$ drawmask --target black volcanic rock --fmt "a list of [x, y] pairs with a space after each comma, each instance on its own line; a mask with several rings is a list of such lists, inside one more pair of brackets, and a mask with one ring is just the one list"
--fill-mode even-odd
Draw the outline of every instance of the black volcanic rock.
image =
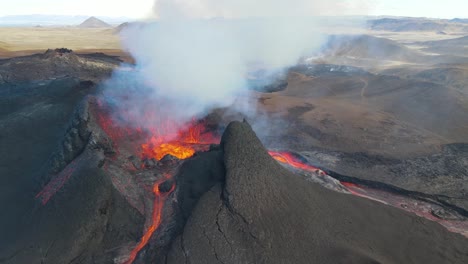
[[166, 263], [363, 263], [468, 263], [468, 240], [460, 235], [448, 232], [438, 224], [379, 203], [345, 194], [337, 193], [323, 188], [287, 171], [271, 158], [247, 123], [234, 122], [229, 125], [224, 134], [222, 140], [226, 178], [224, 186], [218, 184], [202, 196], [189, 219], [182, 234], [174, 241]]
[[47, 55], [51, 56], [67, 54], [68, 53], [72, 53], [73, 51], [73, 50], [66, 48], [56, 48], [55, 50], [49, 49], [44, 53], [45, 57], [47, 57]]
[[78, 155], [82, 153], [88, 143], [91, 133], [89, 130], [88, 125], [89, 119], [88, 104], [86, 100], [85, 100], [80, 103], [75, 111], [65, 134], [62, 141], [57, 150], [53, 155], [50, 162], [51, 164], [51, 174], [56, 174], [63, 170], [65, 166], [74, 160]]
[[[88, 141], [90, 137], [88, 108], [86, 104], [81, 103], [87, 95], [96, 91], [92, 85], [74, 78], [65, 78], [55, 80], [19, 85], [0, 85], [0, 126], [2, 130], [0, 154], [0, 184], [2, 216], [0, 220], [0, 263], [93, 263], [112, 263], [122, 246], [134, 237], [139, 237], [144, 223], [143, 216], [137, 212], [113, 186], [109, 177], [105, 175], [99, 165], [104, 154], [102, 150], [92, 150]], [[63, 185], [55, 192], [44, 188], [51, 178], [57, 179], [55, 186]], [[46, 196], [38, 196], [45, 189]]]
[[50, 49], [43, 53], [33, 55], [2, 60], [0, 60], [0, 84], [8, 84], [21, 85], [27, 82], [32, 82], [69, 77], [75, 77], [84, 80], [90, 80], [94, 82], [98, 82], [110, 76], [113, 70], [119, 66], [122, 61], [116, 57], [98, 53], [92, 54], [75, 54], [72, 50], [64, 48], [54, 49]]

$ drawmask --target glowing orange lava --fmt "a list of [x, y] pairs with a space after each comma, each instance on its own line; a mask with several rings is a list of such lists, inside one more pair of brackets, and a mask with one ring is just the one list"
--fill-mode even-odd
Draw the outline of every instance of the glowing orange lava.
[[[193, 145], [207, 145], [215, 143], [219, 141], [219, 139], [211, 133], [206, 131], [205, 126], [201, 123], [191, 122], [186, 128], [180, 129], [176, 132], [168, 133], [161, 133], [161, 130], [153, 130], [153, 135], [148, 142], [141, 145], [142, 152], [142, 156], [146, 158], [153, 158], [157, 160], [161, 160], [165, 156], [169, 154], [180, 159], [186, 159], [192, 157], [196, 151]], [[171, 131], [170, 129], [165, 131]]]
[[96, 114], [99, 124], [104, 131], [112, 140], [115, 146], [115, 150], [118, 151], [117, 147], [119, 142], [124, 141], [128, 138], [138, 139], [143, 141], [143, 143], [139, 143], [141, 158], [153, 158], [159, 161], [165, 156], [169, 154], [180, 159], [186, 159], [191, 157], [199, 150], [207, 149], [209, 145], [219, 143], [220, 137], [207, 128], [205, 123], [193, 120], [187, 123], [183, 123], [173, 120], [171, 116], [161, 113], [149, 110], [140, 115], [136, 116], [125, 111], [121, 111], [114, 116], [106, 109], [106, 105], [104, 101], [97, 99], [98, 110]]
[[127, 264], [131, 264], [136, 258], [138, 254], [147, 244], [155, 231], [157, 230], [161, 223], [162, 215], [162, 210], [164, 205], [165, 199], [175, 188], [175, 184], [173, 184], [168, 192], [161, 192], [160, 187], [160, 183], [165, 180], [161, 180], [163, 181], [156, 182], [153, 187], [153, 191], [155, 198], [153, 207], [152, 220], [151, 225], [147, 229], [142, 237], [140, 241], [136, 246], [130, 253], [129, 259], [123, 263]]
[[287, 164], [295, 168], [312, 172], [316, 172], [320, 174], [321, 175], [325, 175], [325, 172], [324, 172], [318, 168], [305, 163], [293, 154], [289, 152], [269, 151], [267, 152], [276, 160], [281, 163]]
[[152, 157], [157, 160], [161, 160], [165, 156], [169, 154], [180, 159], [186, 159], [194, 155], [195, 151], [194, 149], [189, 147], [190, 146], [185, 146], [177, 142], [172, 143], [154, 144], [142, 144], [142, 149], [145, 156]]
[[[117, 157], [120, 153], [119, 148], [121, 147], [126, 151], [130, 142], [137, 142], [136, 148], [130, 151], [137, 151], [141, 156], [141, 158], [153, 158], [160, 161], [164, 156], [169, 154], [180, 159], [186, 159], [193, 156], [198, 151], [208, 149], [209, 145], [219, 143], [219, 136], [203, 122], [194, 121], [186, 123], [181, 123], [171, 119], [172, 117], [163, 113], [155, 111], [146, 111], [142, 114], [135, 115], [135, 113], [123, 111], [111, 114], [106, 102], [98, 99], [97, 102], [96, 114], [97, 120], [103, 131], [112, 141]], [[133, 249], [130, 253], [128, 259], [123, 263], [130, 264], [137, 258], [139, 253], [148, 243], [161, 224], [164, 204], [169, 194], [173, 192], [176, 184], [172, 184], [171, 188], [167, 192], [161, 191], [160, 184], [172, 177], [172, 175], [166, 175], [163, 179], [156, 182], [151, 190], [154, 196], [154, 202], [150, 225], [146, 229], [138, 244]], [[37, 195], [45, 203], [48, 198], [42, 195], [45, 191]], [[57, 185], [61, 186], [61, 180]]]

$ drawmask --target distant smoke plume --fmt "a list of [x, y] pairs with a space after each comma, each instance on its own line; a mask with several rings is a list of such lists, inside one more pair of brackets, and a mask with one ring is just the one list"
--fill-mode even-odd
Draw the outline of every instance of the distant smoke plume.
[[302, 57], [317, 50], [323, 42], [323, 36], [318, 30], [318, 20], [312, 15], [335, 11], [342, 7], [328, 1], [290, 0], [277, 1], [263, 0], [258, 1], [242, 0], [160, 0], [155, 2], [154, 11], [155, 21], [131, 26], [122, 32], [123, 45], [137, 61], [136, 72], [130, 74], [118, 70], [108, 84], [112, 88], [108, 93], [118, 93], [118, 87], [125, 90], [126, 102], [119, 102], [115, 104], [131, 113], [126, 121], [153, 126], [148, 120], [139, 123], [139, 117], [148, 107], [163, 114], [168, 114], [182, 124], [194, 117], [198, 117], [214, 107], [226, 107], [233, 103], [236, 97], [248, 90], [248, 79], [252, 72], [260, 69], [267, 73], [274, 73], [294, 64]]
[[337, 0], [333, 1], [319, 0], [259, 0], [255, 1], [245, 0], [159, 0], [155, 2], [154, 11], [156, 17], [164, 19], [173, 18], [177, 19], [182, 18], [237, 18], [268, 17], [295, 17], [328, 16], [350, 15], [358, 13], [362, 14], [372, 0]]

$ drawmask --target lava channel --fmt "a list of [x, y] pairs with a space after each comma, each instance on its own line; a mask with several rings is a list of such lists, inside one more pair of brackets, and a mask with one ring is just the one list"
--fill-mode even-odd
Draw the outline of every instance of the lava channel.
[[276, 160], [281, 163], [286, 164], [297, 169], [303, 170], [311, 172], [315, 172], [319, 174], [320, 175], [326, 175], [326, 173], [320, 169], [316, 167], [310, 165], [303, 161], [298, 157], [292, 153], [283, 151], [282, 152], [269, 150], [268, 153]]
[[154, 232], [157, 230], [161, 223], [162, 219], [162, 213], [163, 207], [167, 197], [173, 192], [175, 188], [175, 184], [173, 183], [168, 191], [162, 191], [161, 186], [168, 178], [162, 180], [155, 183], [152, 190], [155, 197], [153, 206], [152, 219], [151, 224], [144, 233], [140, 241], [130, 253], [129, 257], [125, 264], [131, 264], [136, 258], [138, 254], [148, 243]]

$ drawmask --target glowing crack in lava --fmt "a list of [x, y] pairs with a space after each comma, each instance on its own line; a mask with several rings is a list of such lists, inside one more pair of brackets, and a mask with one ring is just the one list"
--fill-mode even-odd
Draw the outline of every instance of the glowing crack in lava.
[[307, 171], [316, 172], [320, 174], [321, 175], [325, 175], [325, 172], [316, 167], [312, 166], [308, 164], [292, 153], [290, 152], [282, 152], [269, 150], [268, 153], [276, 160], [281, 163], [290, 165], [291, 166], [295, 168]]
[[129, 257], [125, 264], [131, 264], [136, 258], [138, 254], [148, 243], [154, 232], [157, 230], [161, 223], [162, 217], [162, 212], [165, 200], [175, 189], [175, 184], [173, 183], [168, 191], [164, 192], [161, 189], [161, 184], [171, 176], [169, 176], [164, 179], [155, 183], [152, 189], [155, 197], [153, 207], [152, 217], [151, 224], [144, 233], [140, 241], [130, 253]]

